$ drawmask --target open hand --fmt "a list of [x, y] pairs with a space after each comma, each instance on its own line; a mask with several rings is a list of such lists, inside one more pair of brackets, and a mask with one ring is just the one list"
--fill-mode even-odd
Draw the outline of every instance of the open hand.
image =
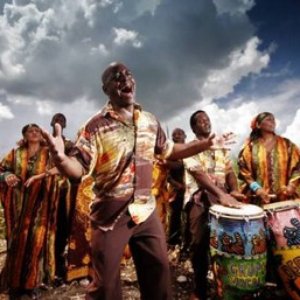
[[42, 134], [48, 143], [49, 149], [51, 154], [52, 154], [54, 161], [58, 163], [62, 162], [65, 156], [65, 150], [64, 141], [62, 137], [62, 128], [60, 124], [56, 123], [54, 127], [55, 132], [54, 135], [51, 134], [45, 130], [42, 130]]
[[10, 187], [14, 187], [18, 185], [17, 184], [21, 181], [20, 178], [19, 178], [14, 174], [10, 174], [6, 176], [5, 180], [6, 184]]
[[230, 133], [225, 133], [220, 136], [214, 138], [213, 143], [212, 149], [219, 149], [228, 148], [228, 146], [229, 146], [236, 143], [235, 139], [236, 137], [236, 135], [232, 132], [228, 132]]

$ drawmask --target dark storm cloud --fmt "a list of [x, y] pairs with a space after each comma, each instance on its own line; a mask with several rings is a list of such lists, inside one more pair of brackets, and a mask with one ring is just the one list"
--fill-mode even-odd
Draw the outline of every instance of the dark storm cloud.
[[191, 1], [169, 0], [164, 2], [157, 8], [155, 16], [148, 14], [130, 22], [133, 28], [139, 28], [139, 34], [145, 38], [143, 49], [135, 49], [128, 51], [117, 52], [131, 67], [135, 71], [138, 81], [138, 98], [150, 109], [162, 117], [187, 105], [199, 100], [199, 90], [209, 70], [220, 68], [228, 63], [228, 54], [245, 43], [253, 33], [253, 28], [245, 16], [233, 17], [228, 15], [218, 16], [216, 10], [211, 1]]
[[[245, 43], [253, 33], [253, 29], [246, 15], [232, 16], [228, 14], [218, 15], [212, 1], [175, 0], [153, 1], [153, 10], [146, 9], [132, 1], [89, 1], [90, 6], [85, 6], [79, 1], [35, 1], [36, 5], [31, 2], [31, 9], [24, 5], [26, 1], [19, 2], [19, 7], [7, 5], [6, 16], [10, 16], [10, 29], [2, 35], [1, 40], [8, 40], [12, 35], [16, 38], [15, 45], [11, 42], [10, 47], [4, 45], [4, 49], [9, 55], [11, 64], [19, 64], [23, 66], [10, 76], [3, 76], [0, 80], [1, 84], [8, 94], [30, 96], [41, 100], [45, 99], [58, 102], [71, 102], [83, 96], [98, 102], [100, 97], [104, 103], [104, 95], [100, 94], [99, 78], [104, 67], [111, 61], [124, 61], [133, 71], [137, 78], [138, 86], [138, 99], [146, 108], [163, 117], [199, 100], [199, 90], [209, 70], [220, 68], [228, 63], [228, 54]], [[119, 44], [115, 43], [116, 34], [113, 28], [123, 28], [137, 34], [136, 39], [143, 45], [137, 48], [130, 41]], [[99, 45], [103, 45], [103, 53], [91, 49], [99, 49]]]

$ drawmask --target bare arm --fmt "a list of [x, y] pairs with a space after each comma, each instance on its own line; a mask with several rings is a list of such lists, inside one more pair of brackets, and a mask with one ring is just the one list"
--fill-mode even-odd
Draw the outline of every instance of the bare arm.
[[182, 144], [174, 144], [174, 146], [173, 150], [171, 154], [168, 158], [170, 160], [176, 160], [186, 158], [194, 155], [198, 153], [206, 150], [210, 148], [213, 144], [213, 140], [215, 136], [213, 133], [212, 135], [205, 139], [199, 140], [195, 140], [188, 143]]
[[69, 157], [65, 154], [65, 150], [64, 143], [62, 136], [62, 129], [60, 125], [56, 123], [55, 126], [55, 134], [53, 135], [49, 134], [46, 130], [42, 130], [43, 137], [47, 140], [49, 147], [50, 152], [52, 155], [54, 163], [57, 168], [60, 172], [68, 177], [71, 177], [75, 179], [79, 179], [84, 174], [84, 170], [82, 166], [78, 160], [74, 157]]
[[240, 201], [246, 201], [247, 197], [241, 193], [239, 191], [238, 186], [238, 182], [235, 174], [233, 170], [232, 170], [226, 174], [226, 182], [228, 186], [230, 191], [230, 195], [236, 199]]
[[37, 180], [40, 180], [48, 176], [51, 176], [59, 174], [59, 170], [55, 167], [54, 167], [50, 169], [45, 171], [46, 172], [36, 175], [34, 175], [29, 178], [25, 181], [24, 186], [28, 188], [30, 186]]
[[230, 195], [226, 193], [216, 186], [204, 172], [198, 169], [191, 172], [194, 177], [199, 184], [205, 189], [212, 194], [217, 197], [218, 201], [223, 205], [236, 208], [240, 208], [242, 204]]
[[231, 191], [238, 190], [238, 184], [237, 179], [233, 170], [229, 171], [226, 175], [226, 182], [230, 190]]

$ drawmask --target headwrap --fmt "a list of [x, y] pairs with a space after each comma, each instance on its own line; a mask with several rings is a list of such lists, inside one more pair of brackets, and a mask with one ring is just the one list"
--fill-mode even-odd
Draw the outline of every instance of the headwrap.
[[263, 112], [259, 114], [251, 121], [251, 129], [253, 130], [258, 128], [258, 127], [266, 117], [271, 115], [272, 117], [273, 115], [273, 114], [269, 112]]

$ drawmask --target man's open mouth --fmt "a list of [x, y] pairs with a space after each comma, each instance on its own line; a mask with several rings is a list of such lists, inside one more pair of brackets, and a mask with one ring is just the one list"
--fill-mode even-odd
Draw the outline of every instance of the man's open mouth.
[[124, 87], [120, 89], [122, 93], [132, 93], [133, 89], [131, 86], [124, 86]]

